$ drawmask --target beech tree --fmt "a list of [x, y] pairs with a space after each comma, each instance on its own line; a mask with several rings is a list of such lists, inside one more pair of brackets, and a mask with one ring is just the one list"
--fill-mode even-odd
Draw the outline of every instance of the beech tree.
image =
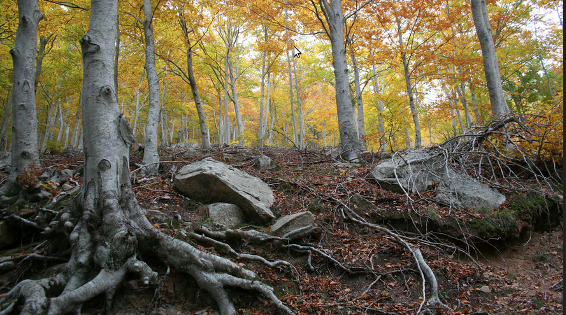
[[11, 159], [11, 170], [8, 182], [14, 183], [17, 177], [25, 170], [34, 166], [39, 166], [39, 159], [37, 137], [37, 120], [35, 90], [35, 68], [37, 49], [37, 33], [38, 25], [43, 16], [38, 6], [37, 0], [17, 0], [19, 22], [16, 34], [15, 47], [10, 51], [13, 61], [12, 110], [12, 136]]
[[485, 74], [491, 105], [491, 109], [493, 117], [498, 118], [508, 113], [509, 111], [503, 92], [501, 76], [493, 39], [485, 0], [471, 0], [471, 5], [473, 18], [476, 31], [481, 48]]
[[[318, 6], [311, 0], [311, 2], [316, 10], [317, 16], [323, 27], [326, 34], [330, 38], [335, 80], [336, 103], [340, 136], [340, 145], [342, 152], [342, 157], [349, 161], [358, 161], [361, 153], [361, 146], [358, 140], [356, 127], [354, 110], [350, 95], [350, 91], [344, 32], [344, 25], [347, 18], [343, 15], [342, 0], [331, 0], [330, 3], [326, 0], [320, 0]], [[319, 13], [318, 8], [322, 11], [323, 19]]]

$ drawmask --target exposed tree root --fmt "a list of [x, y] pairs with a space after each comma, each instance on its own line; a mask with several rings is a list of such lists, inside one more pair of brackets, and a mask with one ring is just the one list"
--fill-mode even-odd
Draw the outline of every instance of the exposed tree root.
[[[0, 300], [3, 315], [10, 313], [19, 302], [23, 301], [22, 314], [79, 314], [82, 306], [85, 302], [101, 294], [105, 294], [107, 314], [111, 314], [112, 300], [115, 292], [128, 274], [137, 274], [144, 285], [157, 280], [157, 274], [144, 261], [138, 258], [146, 255], [159, 258], [165, 264], [193, 276], [201, 288], [206, 289], [216, 301], [222, 314], [235, 314], [236, 310], [225, 288], [226, 286], [258, 291], [287, 314], [294, 314], [273, 293], [273, 289], [257, 280], [256, 274], [227, 259], [201, 251], [186, 243], [162, 233], [147, 220], [144, 209], [139, 206], [129, 182], [129, 172], [126, 164], [123, 168], [122, 188], [119, 194], [114, 191], [103, 191], [101, 185], [95, 189], [93, 182], [87, 184], [83, 204], [76, 209], [70, 209], [57, 214], [56, 219], [45, 227], [46, 235], [66, 235], [73, 250], [71, 258], [60, 273], [50, 278], [35, 281], [29, 280], [22, 281]], [[270, 266], [291, 264], [282, 261], [270, 262], [259, 256], [243, 254], [238, 254], [232, 250], [239, 259], [260, 261]], [[99, 192], [102, 198], [94, 198], [95, 191]]]

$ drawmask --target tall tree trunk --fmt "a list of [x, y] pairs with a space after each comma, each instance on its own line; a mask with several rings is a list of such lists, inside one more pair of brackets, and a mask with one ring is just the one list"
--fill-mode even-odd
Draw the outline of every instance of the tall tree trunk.
[[335, 86], [338, 122], [340, 134], [340, 143], [343, 158], [349, 161], [359, 161], [361, 153], [360, 143], [357, 138], [357, 131], [355, 125], [353, 109], [351, 101], [349, 87], [348, 70], [344, 37], [344, 26], [345, 20], [343, 14], [341, 0], [331, 0], [330, 4], [325, 0], [320, 0], [323, 9], [328, 23], [327, 33], [330, 38], [335, 79]]
[[[270, 106], [271, 110], [271, 118], [269, 130], [269, 135], [267, 143], [270, 145], [272, 145], [274, 140], [273, 139], [273, 135], [274, 125], [276, 121], [276, 109], [275, 104], [274, 104]], [[273, 82], [274, 88], [275, 90], [275, 77]]]
[[474, 23], [479, 42], [481, 47], [484, 67], [484, 71], [487, 83], [491, 105], [492, 116], [496, 119], [510, 112], [509, 111], [503, 92], [501, 77], [493, 39], [485, 0], [470, 0]]
[[474, 113], [475, 119], [474, 123], [475, 125], [479, 125], [483, 122], [481, 122], [481, 117], [478, 110], [476, 98], [475, 93], [475, 91], [471, 82], [470, 81], [469, 85], [472, 101], [472, 105]]
[[292, 122], [291, 120], [292, 125], [293, 139], [294, 145], [297, 145], [298, 141], [298, 135], [296, 125], [296, 118], [294, 105], [293, 88], [293, 81], [291, 67], [291, 59], [288, 49], [288, 44], [286, 53], [288, 68], [289, 85], [290, 105], [292, 117]]
[[[265, 87], [266, 65], [266, 58], [267, 52], [262, 50], [261, 78], [260, 97], [260, 106], [259, 129], [258, 135], [259, 141], [259, 147], [263, 149], [264, 143], [264, 99]], [[268, 39], [267, 27], [265, 25], [261, 25], [264, 31], [264, 39], [266, 43]], [[269, 85], [269, 79], [268, 82]]]
[[[293, 82], [291, 66], [291, 58], [295, 58], [289, 53], [290, 47], [289, 48], [290, 39], [288, 34], [285, 35], [287, 36], [286, 43], [286, 53], [288, 73], [289, 85], [290, 105], [292, 117], [292, 122], [293, 142], [296, 147], [298, 143], [298, 136], [296, 124], [296, 119], [295, 115], [293, 91]], [[285, 22], [287, 26], [289, 22], [287, 0], [285, 0]]]
[[304, 118], [301, 99], [300, 97], [300, 93], [297, 73], [296, 68], [295, 56], [293, 56], [292, 59], [293, 70], [295, 85], [297, 100], [297, 104], [299, 124], [299, 138], [298, 147], [301, 149], [305, 148], [304, 147], [305, 129]]
[[232, 93], [232, 99], [236, 118], [237, 132], [238, 145], [243, 147], [244, 143], [244, 126], [241, 115], [239, 101], [237, 92], [236, 81], [239, 76], [238, 69], [237, 60], [235, 70], [232, 62], [229, 63], [229, 69], [231, 85]]
[[354, 73], [355, 96], [357, 107], [357, 119], [358, 135], [361, 149], [364, 150], [366, 149], [365, 128], [364, 118], [364, 114], [362, 96], [362, 92], [360, 82], [360, 78], [358, 66], [354, 50], [352, 47], [352, 51], [351, 55]]
[[[80, 102], [79, 100], [79, 105], [76, 112], [75, 117], [75, 121], [73, 125], [73, 130], [71, 138], [71, 146], [75, 148], [79, 147], [78, 146], [81, 121], [82, 103], [82, 96]], [[82, 94], [82, 89], [81, 91], [81, 96]]]
[[153, 11], [151, 0], [144, 0], [144, 14], [145, 18], [143, 22], [144, 29], [145, 49], [145, 67], [147, 75], [149, 94], [149, 106], [145, 130], [144, 154], [142, 162], [144, 166], [142, 173], [146, 175], [156, 175], [159, 169], [158, 134], [160, 107], [160, 99], [159, 82], [156, 69], [155, 56], [155, 44], [153, 30]]
[[414, 97], [413, 89], [410, 77], [409, 66], [405, 51], [403, 45], [403, 41], [401, 29], [401, 25], [398, 16], [396, 16], [396, 22], [400, 48], [402, 52], [401, 54], [402, 62], [404, 70], [404, 75], [408, 97], [409, 97], [409, 105], [410, 109], [413, 119], [415, 130], [415, 148], [421, 148], [421, 131], [420, 124], [416, 107]]
[[45, 152], [45, 151], [47, 147], [47, 142], [50, 140], [52, 132], [53, 118], [54, 111], [56, 106], [51, 99], [48, 94], [44, 91], [45, 93], [45, 98], [47, 99], [48, 105], [48, 110], [46, 118], [46, 122], [45, 126], [44, 135], [42, 139], [42, 143], [40, 148], [40, 152]]
[[447, 15], [450, 21], [450, 25], [452, 37], [452, 40], [458, 63], [458, 69], [460, 77], [460, 87], [456, 87], [456, 88], [464, 109], [466, 120], [466, 129], [471, 128], [472, 124], [471, 117], [469, 113], [467, 102], [465, 94], [465, 85], [463, 69], [462, 64], [460, 60], [458, 44], [456, 38], [456, 33], [454, 29], [454, 26], [451, 19], [450, 6], [447, 0], [446, 5]]
[[63, 119], [63, 115], [61, 107], [61, 104], [59, 104], [58, 107], [58, 112], [57, 117], [59, 121], [59, 128], [56, 140], [57, 144], [60, 144], [63, 134], [65, 123]]
[[189, 82], [198, 116], [201, 135], [202, 148], [207, 150], [211, 150], [210, 137], [210, 133], [207, 125], [206, 118], [202, 104], [200, 95], [194, 74], [193, 65], [193, 54], [192, 47], [189, 35], [189, 31], [184, 20], [183, 16], [180, 14], [179, 16], [181, 27], [185, 35], [185, 37], [188, 46], [186, 54], [187, 56], [187, 78]]
[[40, 36], [40, 43], [37, 54], [35, 72], [34, 76], [35, 80], [35, 86], [34, 84], [35, 93], [37, 93], [37, 86], [40, 80], [40, 76], [42, 71], [42, 65], [45, 54], [45, 49], [47, 45], [52, 38], [54, 34], [50, 34], [47, 38], [44, 35]]
[[39, 22], [43, 16], [38, 7], [37, 0], [17, 0], [19, 21], [16, 33], [15, 46], [10, 52], [13, 62], [12, 105], [13, 103], [12, 118], [11, 170], [8, 181], [14, 183], [17, 177], [26, 169], [32, 166], [40, 166], [37, 141], [37, 116], [35, 98], [35, 83], [34, 72], [37, 49], [37, 30]]
[[466, 125], [466, 129], [467, 129], [471, 128], [472, 124], [472, 120], [471, 116], [469, 112], [467, 101], [465, 95], [465, 85], [463, 81], [460, 84], [460, 86], [456, 86], [456, 91], [464, 109]]
[[225, 64], [224, 87], [224, 136], [223, 145], [230, 145], [230, 134], [229, 109], [229, 92], [228, 88], [229, 82], [229, 51], [227, 51], [225, 58]]
[[460, 132], [463, 133], [465, 129], [463, 123], [460, 111], [458, 107], [458, 96], [457, 96], [454, 88], [452, 88], [452, 97], [454, 101], [454, 109], [456, 113], [459, 122], [460, 128]]
[[439, 71], [438, 72], [442, 87], [442, 89], [444, 92], [448, 100], [449, 104], [449, 108], [451, 116], [452, 127], [453, 131], [453, 136], [457, 136], [457, 131], [455, 117], [453, 102], [452, 98], [446, 86], [442, 76], [439, 69]]
[[[270, 105], [271, 101], [270, 101], [271, 81], [271, 72], [268, 72], [267, 77], [267, 92], [265, 104], [265, 111], [262, 134], [262, 142], [266, 141], [265, 140], [265, 136], [267, 131], [268, 120], [271, 108]], [[262, 145], [263, 147], [263, 142]]]
[[141, 106], [140, 105], [140, 99], [141, 89], [143, 82], [145, 74], [145, 67], [142, 72], [142, 75], [140, 79], [140, 82], [137, 89], [136, 90], [136, 104], [134, 117], [133, 130], [134, 139], [136, 138], [137, 128]]
[[[379, 95], [378, 106], [378, 121], [379, 141], [380, 143], [379, 148], [379, 152], [385, 152], [386, 148], [386, 142], [384, 136], [385, 136], [384, 121], [383, 115], [384, 107], [383, 100], [384, 88], [384, 81], [382, 76], [380, 76], [381, 82], [381, 88], [379, 87], [375, 65], [372, 65], [374, 84], [374, 90], [377, 95]], [[372, 53], [373, 56], [373, 50]]]

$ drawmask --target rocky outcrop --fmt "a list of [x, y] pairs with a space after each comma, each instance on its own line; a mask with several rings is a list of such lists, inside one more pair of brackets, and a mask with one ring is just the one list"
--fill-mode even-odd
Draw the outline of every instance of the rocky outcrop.
[[506, 200], [505, 196], [485, 184], [475, 180], [466, 174], [460, 173], [456, 173], [453, 169], [448, 169], [442, 176], [440, 183], [437, 190], [436, 200], [441, 203], [463, 208], [466, 209], [496, 209]]
[[174, 182], [175, 189], [190, 198], [208, 204], [222, 202], [238, 205], [243, 211], [245, 216], [246, 221], [254, 223], [263, 224], [267, 223], [275, 217], [269, 208], [274, 200], [273, 193], [269, 186], [264, 182], [258, 178], [250, 175], [243, 171], [210, 158], [207, 158], [185, 166], [175, 175]]
[[396, 154], [391, 158], [381, 161], [370, 173], [381, 187], [388, 190], [403, 193], [412, 193], [423, 192], [434, 184], [438, 184], [436, 200], [440, 203], [467, 209], [496, 209], [506, 200], [502, 194], [487, 185], [476, 180], [464, 173], [458, 173], [445, 162], [444, 156], [425, 149], [420, 150], [411, 150]]

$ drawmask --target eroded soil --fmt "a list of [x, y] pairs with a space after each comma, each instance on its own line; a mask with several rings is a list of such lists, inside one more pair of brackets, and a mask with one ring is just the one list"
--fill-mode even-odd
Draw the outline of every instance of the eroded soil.
[[[537, 228], [521, 223], [508, 239], [487, 241], [472, 229], [459, 229], [460, 234], [446, 231], [450, 219], [471, 228], [471, 221], [489, 217], [492, 213], [454, 211], [432, 202], [433, 191], [424, 193], [409, 204], [406, 196], [382, 190], [367, 174], [380, 159], [379, 154], [366, 154], [367, 164], [353, 166], [332, 160], [321, 151], [304, 151], [277, 149], [224, 148], [206, 152], [188, 146], [162, 150], [161, 176], [146, 178], [137, 175], [136, 164], [141, 162], [141, 151], [134, 149], [131, 155], [132, 180], [138, 200], [147, 209], [150, 220], [165, 232], [189, 242], [203, 250], [224, 255], [208, 245], [197, 243], [185, 236], [187, 232], [206, 222], [206, 206], [178, 194], [171, 184], [172, 177], [182, 166], [209, 156], [239, 168], [266, 181], [274, 191], [275, 202], [271, 209], [277, 217], [307, 210], [315, 214], [318, 233], [300, 242], [319, 248], [351, 271], [347, 272], [335, 263], [315, 253], [311, 258], [312, 271], [306, 254], [279, 250], [269, 244], [257, 245], [240, 242], [231, 245], [238, 251], [260, 255], [270, 260], [288, 260], [295, 268], [280, 267], [272, 269], [255, 263], [245, 265], [257, 273], [263, 281], [273, 286], [277, 295], [297, 314], [414, 314], [420, 309], [439, 314], [562, 314], [562, 290], [556, 290], [561, 284], [563, 273], [563, 237], [561, 220]], [[217, 314], [216, 306], [206, 291], [200, 290], [193, 279], [155, 263], [153, 267], [160, 275], [160, 282], [145, 288], [135, 280], [128, 281], [117, 293], [113, 312], [117, 314]], [[453, 310], [429, 308], [423, 301], [422, 279], [410, 252], [382, 233], [344, 219], [338, 199], [369, 221], [437, 244], [433, 246], [421, 246], [424, 257], [438, 279], [441, 300]], [[52, 273], [58, 262], [16, 260], [18, 268], [0, 276], [1, 296], [17, 281], [26, 278], [40, 278]], [[275, 307], [254, 292], [235, 292], [231, 293], [241, 314], [277, 314]], [[80, 184], [81, 155], [76, 153], [43, 157], [43, 162], [48, 169], [77, 169], [68, 185]], [[41, 252], [41, 247], [34, 249], [42, 240], [39, 234], [26, 230], [19, 245], [0, 251], [0, 257], [13, 257], [32, 252]], [[262, 153], [270, 157], [279, 165], [276, 169], [267, 171], [255, 169], [254, 158]], [[83, 307], [84, 314], [103, 314], [105, 301], [100, 298]], [[19, 210], [32, 212], [43, 204], [30, 202]], [[469, 250], [469, 257], [446, 244]], [[426, 282], [426, 299], [431, 294]], [[269, 227], [248, 227], [267, 231]], [[142, 258], [151, 264], [151, 256]], [[61, 193], [60, 188], [55, 188], [54, 194]], [[501, 208], [510, 208], [511, 201]]]

